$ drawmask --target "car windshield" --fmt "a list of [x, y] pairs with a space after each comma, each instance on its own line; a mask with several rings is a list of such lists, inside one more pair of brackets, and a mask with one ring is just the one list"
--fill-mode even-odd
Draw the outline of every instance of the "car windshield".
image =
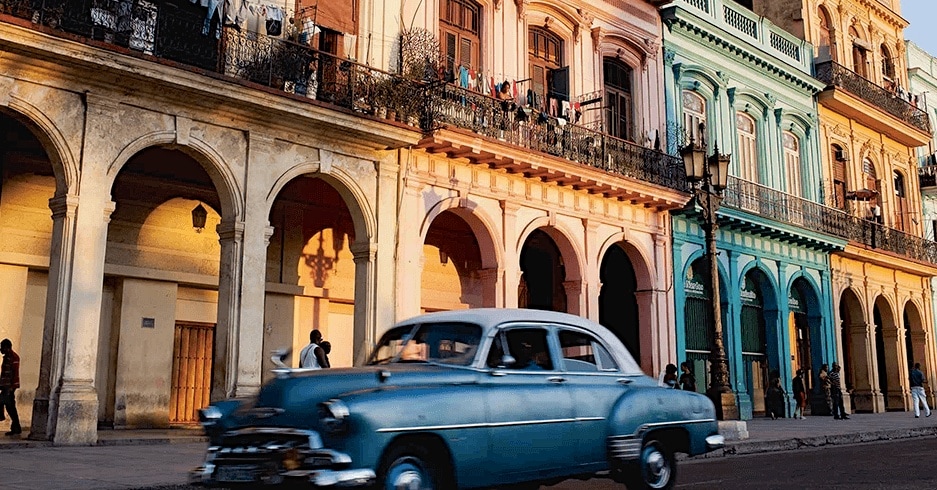
[[371, 355], [368, 365], [378, 365], [396, 363], [428, 362], [464, 366], [470, 365], [475, 357], [481, 338], [482, 330], [478, 325], [466, 323], [447, 322], [445, 323], [427, 323], [397, 327], [385, 333], [377, 347]]

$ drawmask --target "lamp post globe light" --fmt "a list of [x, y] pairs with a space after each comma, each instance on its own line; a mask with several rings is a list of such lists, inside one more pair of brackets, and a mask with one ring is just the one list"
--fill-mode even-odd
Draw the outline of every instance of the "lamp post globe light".
[[718, 226], [716, 215], [723, 198], [723, 192], [727, 187], [729, 155], [720, 154], [716, 145], [712, 155], [707, 157], [705, 149], [691, 140], [687, 146], [681, 149], [681, 155], [685, 164], [687, 179], [693, 190], [695, 201], [701, 209], [705, 239], [705, 250], [709, 272], [709, 287], [712, 323], [712, 344], [710, 352], [711, 374], [707, 393], [714, 403], [718, 420], [738, 420], [740, 416], [736, 400], [729, 383], [728, 363], [724, 344], [720, 292], [719, 294], [717, 251], [715, 237]]

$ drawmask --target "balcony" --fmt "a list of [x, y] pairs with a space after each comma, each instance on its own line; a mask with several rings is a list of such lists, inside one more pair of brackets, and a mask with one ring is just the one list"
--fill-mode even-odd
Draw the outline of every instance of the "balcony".
[[[903, 144], [915, 147], [925, 145], [931, 140], [930, 124], [927, 114], [910, 103], [849, 69], [832, 61], [815, 64], [816, 78], [828, 84], [828, 89], [820, 94], [820, 102], [843, 114], [858, 120], [870, 127], [888, 135]], [[868, 111], [863, 105], [870, 106]]]
[[[503, 144], [519, 147], [573, 162], [610, 174], [650, 183], [683, 192], [687, 189], [684, 168], [680, 158], [635, 144], [619, 138], [533, 110], [446, 83], [436, 83], [426, 88], [427, 111], [426, 116], [427, 129], [458, 128]], [[567, 184], [573, 185], [574, 176], [566, 176], [554, 180], [568, 180]], [[529, 168], [515, 170], [532, 174]], [[544, 180], [550, 180], [550, 176], [544, 175]], [[576, 183], [580, 188], [585, 183]]]
[[422, 108], [420, 101], [411, 95], [420, 91], [422, 84], [311, 48], [306, 45], [217, 25], [204, 23], [205, 10], [187, 0], [0, 0], [0, 20], [111, 51], [281, 94], [295, 100], [374, 116], [392, 114], [394, 121], [417, 126]]
[[890, 228], [874, 221], [857, 217], [841, 210], [826, 206], [751, 182], [730, 176], [724, 199], [723, 206], [764, 217], [780, 223], [789, 223], [806, 230], [810, 230], [850, 241], [871, 249], [876, 249], [892, 253], [917, 261], [937, 265], [937, 242], [931, 241]]
[[937, 153], [928, 155], [919, 158], [919, 170], [918, 168], [920, 186], [922, 190], [927, 189], [933, 190], [932, 188], [937, 187]]

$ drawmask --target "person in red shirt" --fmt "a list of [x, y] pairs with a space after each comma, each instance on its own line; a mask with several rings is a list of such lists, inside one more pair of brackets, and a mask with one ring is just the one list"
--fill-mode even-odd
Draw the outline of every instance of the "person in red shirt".
[[11, 421], [10, 431], [6, 432], [7, 436], [17, 435], [21, 434], [21, 428], [16, 407], [15, 394], [15, 390], [20, 387], [19, 372], [20, 357], [12, 350], [12, 342], [8, 339], [3, 339], [0, 343], [0, 352], [3, 356], [2, 366], [0, 364], [0, 402], [3, 406], [10, 417]]

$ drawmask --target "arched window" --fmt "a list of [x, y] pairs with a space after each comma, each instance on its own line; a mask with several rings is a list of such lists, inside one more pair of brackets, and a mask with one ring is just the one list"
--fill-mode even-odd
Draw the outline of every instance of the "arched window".
[[480, 6], [472, 0], [440, 0], [440, 34], [442, 54], [446, 69], [450, 71], [457, 80], [460, 67], [464, 67], [468, 70], [480, 68]]
[[603, 63], [606, 115], [606, 122], [609, 135], [629, 140], [633, 139], [633, 115], [631, 86], [632, 82], [632, 69], [616, 58], [605, 57]]
[[818, 48], [818, 59], [823, 60], [831, 59], [836, 62], [836, 53], [832, 46], [831, 20], [828, 13], [824, 7], [820, 6], [818, 9], [819, 27]]
[[756, 124], [753, 118], [743, 112], [737, 112], [736, 118], [738, 141], [738, 160], [740, 172], [739, 177], [744, 180], [752, 182], [759, 182], [758, 177], [758, 150], [756, 130]]
[[907, 191], [904, 176], [896, 170], [893, 175], [895, 199], [895, 207], [894, 228], [901, 230], [905, 230], [909, 228], [907, 222], [910, 210], [908, 206]]
[[882, 61], [881, 72], [886, 84], [887, 89], [889, 85], [893, 86], [896, 82], [895, 77], [895, 66], [894, 61], [887, 47], [883, 44], [881, 47], [881, 53]]
[[869, 157], [864, 157], [862, 168], [865, 184], [865, 188], [874, 191], [875, 197], [869, 201], [870, 210], [873, 218], [879, 221], [882, 219], [881, 210], [881, 204], [882, 200], [881, 191], [881, 182], [877, 176], [874, 164]]
[[849, 27], [849, 33], [853, 41], [853, 71], [858, 74], [864, 77], [868, 77], [867, 64], [867, 48], [864, 46], [865, 42], [860, 37], [858, 32], [854, 26]]
[[833, 176], [833, 206], [837, 208], [845, 210], [846, 206], [846, 163], [848, 160], [845, 150], [836, 143], [831, 146], [831, 153]]
[[695, 92], [690, 90], [684, 90], [682, 93], [684, 120], [684, 126], [685, 136], [687, 140], [685, 143], [693, 142], [705, 146], [706, 140], [706, 103], [702, 96]]
[[[528, 58], [530, 69], [531, 83], [530, 87], [536, 98], [533, 102], [536, 107], [547, 109], [553, 109], [550, 99], [556, 100], [561, 99], [564, 92], [568, 98], [568, 70], [559, 71], [563, 65], [563, 40], [558, 36], [545, 28], [537, 27], [530, 27], [528, 34]], [[550, 110], [555, 114], [558, 112]]]
[[783, 134], [783, 146], [785, 166], [787, 174], [787, 193], [797, 196], [802, 196], [803, 186], [801, 171], [800, 143], [798, 137], [792, 133], [785, 131]]

